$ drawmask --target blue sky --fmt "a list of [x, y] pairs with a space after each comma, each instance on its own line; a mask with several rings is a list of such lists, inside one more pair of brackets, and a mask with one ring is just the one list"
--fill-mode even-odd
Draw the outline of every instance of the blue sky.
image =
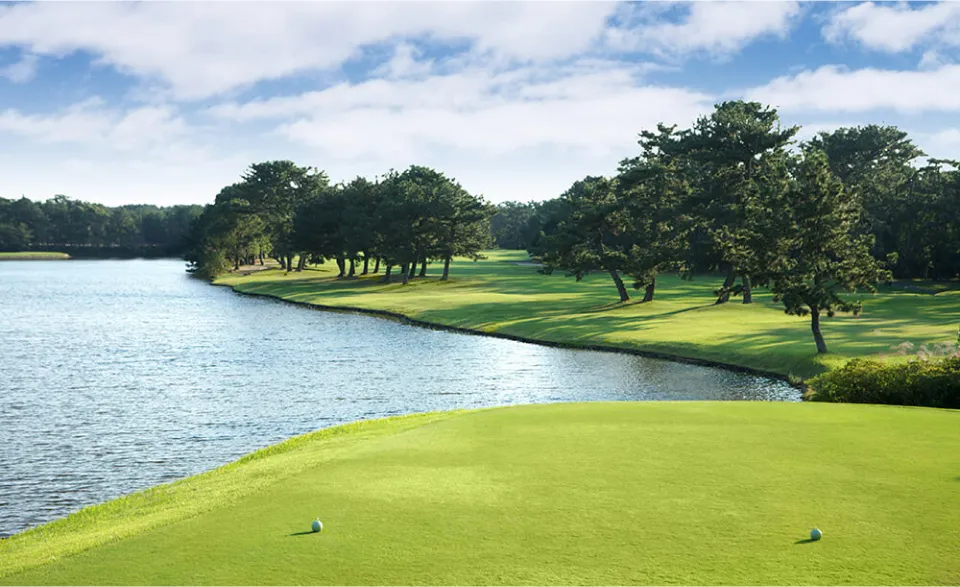
[[748, 98], [778, 107], [785, 123], [805, 126], [800, 137], [842, 126], [875, 122], [898, 125], [931, 156], [960, 159], [960, 3], [700, 2], [607, 3], [603, 2], [219, 2], [26, 2], [0, 5], [0, 196], [44, 199], [56, 194], [105, 203], [207, 203], [253, 161], [286, 158], [325, 170], [336, 181], [422, 164], [438, 168], [491, 201], [543, 199], [556, 196], [582, 175], [613, 174], [620, 159], [636, 154], [636, 134], [661, 122], [688, 125], [723, 99]]

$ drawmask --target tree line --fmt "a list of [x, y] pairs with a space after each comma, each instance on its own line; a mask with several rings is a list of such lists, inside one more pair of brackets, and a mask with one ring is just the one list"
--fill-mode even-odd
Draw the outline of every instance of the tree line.
[[33, 201], [25, 197], [14, 199], [0, 198], [0, 251], [59, 251], [81, 256], [181, 256], [185, 251], [188, 234], [192, 222], [201, 212], [203, 206], [193, 205], [162, 207], [150, 205], [129, 205], [114, 207], [71, 199], [63, 195], [58, 195], [45, 201]]
[[402, 172], [392, 170], [372, 181], [362, 177], [332, 185], [325, 172], [288, 161], [269, 161], [252, 164], [236, 183], [224, 188], [193, 224], [187, 258], [196, 273], [210, 277], [244, 264], [263, 263], [266, 257], [275, 259], [286, 271], [302, 271], [308, 263], [336, 262], [342, 279], [384, 271], [382, 279], [390, 282], [396, 268], [404, 285], [412, 278], [426, 276], [429, 261], [443, 262], [442, 281], [448, 278], [452, 256], [480, 257], [480, 251], [492, 245], [489, 220], [496, 210], [481, 197], [469, 194], [458, 182], [433, 169], [414, 165]]
[[952, 278], [960, 274], [960, 176], [956, 161], [929, 159], [904, 133], [895, 127], [874, 125], [823, 132], [793, 148], [799, 126], [782, 127], [776, 110], [754, 102], [731, 101], [718, 104], [711, 114], [700, 117], [690, 129], [662, 125], [639, 134], [640, 155], [622, 161], [614, 177], [585, 177], [556, 199], [528, 204], [509, 202], [501, 205], [491, 224], [498, 244], [527, 249], [548, 274], [559, 269], [578, 279], [591, 272], [608, 272], [622, 302], [631, 299], [624, 278], [643, 291], [643, 302], [654, 300], [658, 273], [675, 272], [685, 277], [718, 270], [725, 278], [716, 290], [717, 304], [727, 303], [733, 295], [751, 304], [753, 287], [767, 286], [789, 314], [810, 316], [812, 333], [819, 352], [827, 351], [820, 328], [820, 316], [861, 311], [860, 303], [845, 295], [894, 277]]

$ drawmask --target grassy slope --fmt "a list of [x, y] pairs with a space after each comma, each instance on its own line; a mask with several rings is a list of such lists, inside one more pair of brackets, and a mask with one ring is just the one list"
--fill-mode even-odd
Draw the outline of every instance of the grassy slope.
[[[702, 276], [691, 282], [671, 276], [660, 277], [654, 303], [619, 306], [613, 284], [607, 275], [593, 275], [579, 283], [560, 274], [548, 277], [538, 274], [535, 267], [516, 265], [527, 257], [523, 252], [489, 252], [489, 259], [477, 263], [461, 260], [454, 263], [451, 282], [415, 281], [410, 286], [380, 284], [375, 276], [352, 281], [335, 279], [332, 264], [299, 274], [270, 270], [248, 276], [228, 275], [217, 281], [243, 292], [266, 294], [300, 302], [391, 311], [429, 322], [557, 342], [608, 345], [702, 359], [804, 377], [812, 376], [857, 356], [891, 354], [890, 347], [908, 341], [917, 344], [955, 341], [960, 315], [960, 292], [954, 291], [934, 295], [887, 289], [879, 294], [865, 296], [865, 313], [859, 317], [843, 316], [824, 320], [824, 333], [832, 354], [818, 358], [806, 318], [787, 316], [766, 291], [757, 291], [754, 305], [745, 306], [738, 302], [715, 307], [713, 292], [720, 280]], [[439, 269], [434, 265], [430, 270], [435, 276]]]
[[0, 252], [0, 260], [52, 260], [69, 259], [70, 257], [66, 253], [52, 252]]
[[[286, 452], [182, 482], [182, 493], [159, 496], [154, 508], [177, 507], [188, 495], [204, 512], [173, 516], [165, 523], [69, 557], [60, 557], [63, 545], [113, 527], [92, 516], [64, 520], [58, 532], [30, 532], [9, 545], [0, 541], [0, 575], [9, 571], [10, 560], [28, 562], [42, 556], [54, 562], [0, 578], [2, 584], [953, 584], [960, 583], [960, 487], [958, 411], [878, 406], [819, 404], [653, 402], [526, 406], [374, 423], [364, 435], [300, 442]], [[259, 486], [235, 498], [221, 499], [221, 487], [244, 487], [251, 481]], [[825, 531], [821, 543], [803, 543], [813, 524]], [[305, 533], [317, 514], [326, 522], [323, 534]]]

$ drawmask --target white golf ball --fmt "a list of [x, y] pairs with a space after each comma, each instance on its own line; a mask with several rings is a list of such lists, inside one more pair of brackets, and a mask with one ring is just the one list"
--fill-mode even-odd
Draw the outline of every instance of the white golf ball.
[[811, 530], [810, 535], [811, 540], [816, 541], [821, 539], [822, 537], [822, 531], [817, 528], [815, 528]]
[[318, 519], [313, 521], [311, 527], [313, 532], [319, 532], [321, 531], [323, 527], [322, 522]]

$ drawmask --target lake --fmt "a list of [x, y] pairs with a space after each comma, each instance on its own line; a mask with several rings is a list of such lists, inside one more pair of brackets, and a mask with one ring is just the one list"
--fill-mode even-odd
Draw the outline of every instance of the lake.
[[424, 329], [368, 316], [317, 311], [267, 299], [245, 297], [190, 277], [179, 260], [17, 261], [0, 263], [0, 339], [4, 356], [0, 370], [0, 536], [8, 535], [112, 498], [219, 466], [254, 450], [309, 431], [351, 421], [413, 412], [543, 402], [606, 400], [799, 400], [798, 392], [782, 381], [719, 369], [613, 353], [566, 350], [499, 339]]

